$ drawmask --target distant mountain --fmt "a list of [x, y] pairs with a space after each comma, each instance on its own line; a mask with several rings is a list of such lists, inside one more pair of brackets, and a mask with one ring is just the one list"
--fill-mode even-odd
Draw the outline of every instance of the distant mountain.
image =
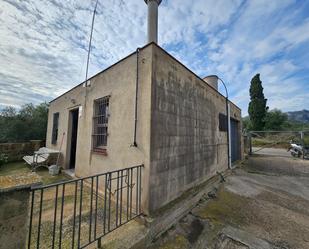
[[289, 120], [294, 121], [300, 122], [309, 123], [309, 110], [301, 110], [303, 111], [299, 111], [287, 112], [287, 113]]

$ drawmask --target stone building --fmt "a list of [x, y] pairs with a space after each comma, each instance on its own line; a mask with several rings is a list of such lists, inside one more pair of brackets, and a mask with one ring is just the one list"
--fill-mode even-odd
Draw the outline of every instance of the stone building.
[[[141, 164], [143, 164], [142, 201], [143, 212], [149, 213], [165, 205], [172, 200], [180, 196], [183, 192], [215, 175], [217, 171], [223, 171], [227, 169], [229, 164], [229, 155], [226, 98], [204, 80], [199, 77], [156, 44], [156, 37], [151, 37], [150, 43], [79, 85], [50, 102], [47, 137], [47, 148], [58, 149], [63, 139], [61, 165], [65, 169], [73, 169], [76, 177], [86, 176]], [[241, 129], [241, 110], [229, 101], [231, 123], [230, 140], [233, 162], [242, 158]]]

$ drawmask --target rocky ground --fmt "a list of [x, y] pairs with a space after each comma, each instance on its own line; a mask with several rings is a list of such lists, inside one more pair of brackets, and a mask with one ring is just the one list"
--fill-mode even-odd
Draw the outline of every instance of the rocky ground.
[[274, 174], [273, 172], [261, 171], [247, 167], [235, 170], [233, 174], [227, 178], [225, 183], [218, 189], [215, 189], [205, 196], [193, 210], [168, 231], [159, 238], [151, 245], [150, 249], [159, 248], [163, 249], [174, 248], [180, 249], [185, 248], [241, 249], [243, 248], [270, 249], [304, 249], [309, 248], [309, 178], [306, 176], [302, 176], [283, 174]]

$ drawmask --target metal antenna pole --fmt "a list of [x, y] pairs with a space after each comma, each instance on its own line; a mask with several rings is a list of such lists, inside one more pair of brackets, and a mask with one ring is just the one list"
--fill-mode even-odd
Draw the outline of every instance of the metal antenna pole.
[[92, 19], [91, 30], [89, 43], [87, 59], [86, 69], [85, 82], [85, 87], [87, 87], [88, 83], [87, 84], [88, 77], [88, 73], [90, 57], [91, 47], [93, 32], [95, 18], [98, 2], [98, 0], [96, 0], [95, 8], [94, 9]]

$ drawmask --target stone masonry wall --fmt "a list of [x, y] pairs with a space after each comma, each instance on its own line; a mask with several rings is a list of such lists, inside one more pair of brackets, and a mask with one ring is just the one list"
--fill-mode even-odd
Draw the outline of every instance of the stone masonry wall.
[[14, 143], [0, 143], [0, 154], [4, 154], [8, 156], [8, 161], [11, 162], [22, 160], [22, 157], [26, 155], [33, 155], [33, 152], [38, 150], [40, 147], [44, 146], [44, 142], [40, 140], [32, 140], [28, 142]]
[[219, 113], [226, 113], [225, 99], [182, 65], [159, 48], [156, 48], [154, 53], [153, 76], [152, 114], [151, 131], [151, 171], [150, 194], [150, 210], [156, 210], [179, 196], [186, 190], [216, 174], [216, 171], [221, 171], [226, 170], [228, 166], [227, 156], [227, 136], [226, 132], [219, 132]]

